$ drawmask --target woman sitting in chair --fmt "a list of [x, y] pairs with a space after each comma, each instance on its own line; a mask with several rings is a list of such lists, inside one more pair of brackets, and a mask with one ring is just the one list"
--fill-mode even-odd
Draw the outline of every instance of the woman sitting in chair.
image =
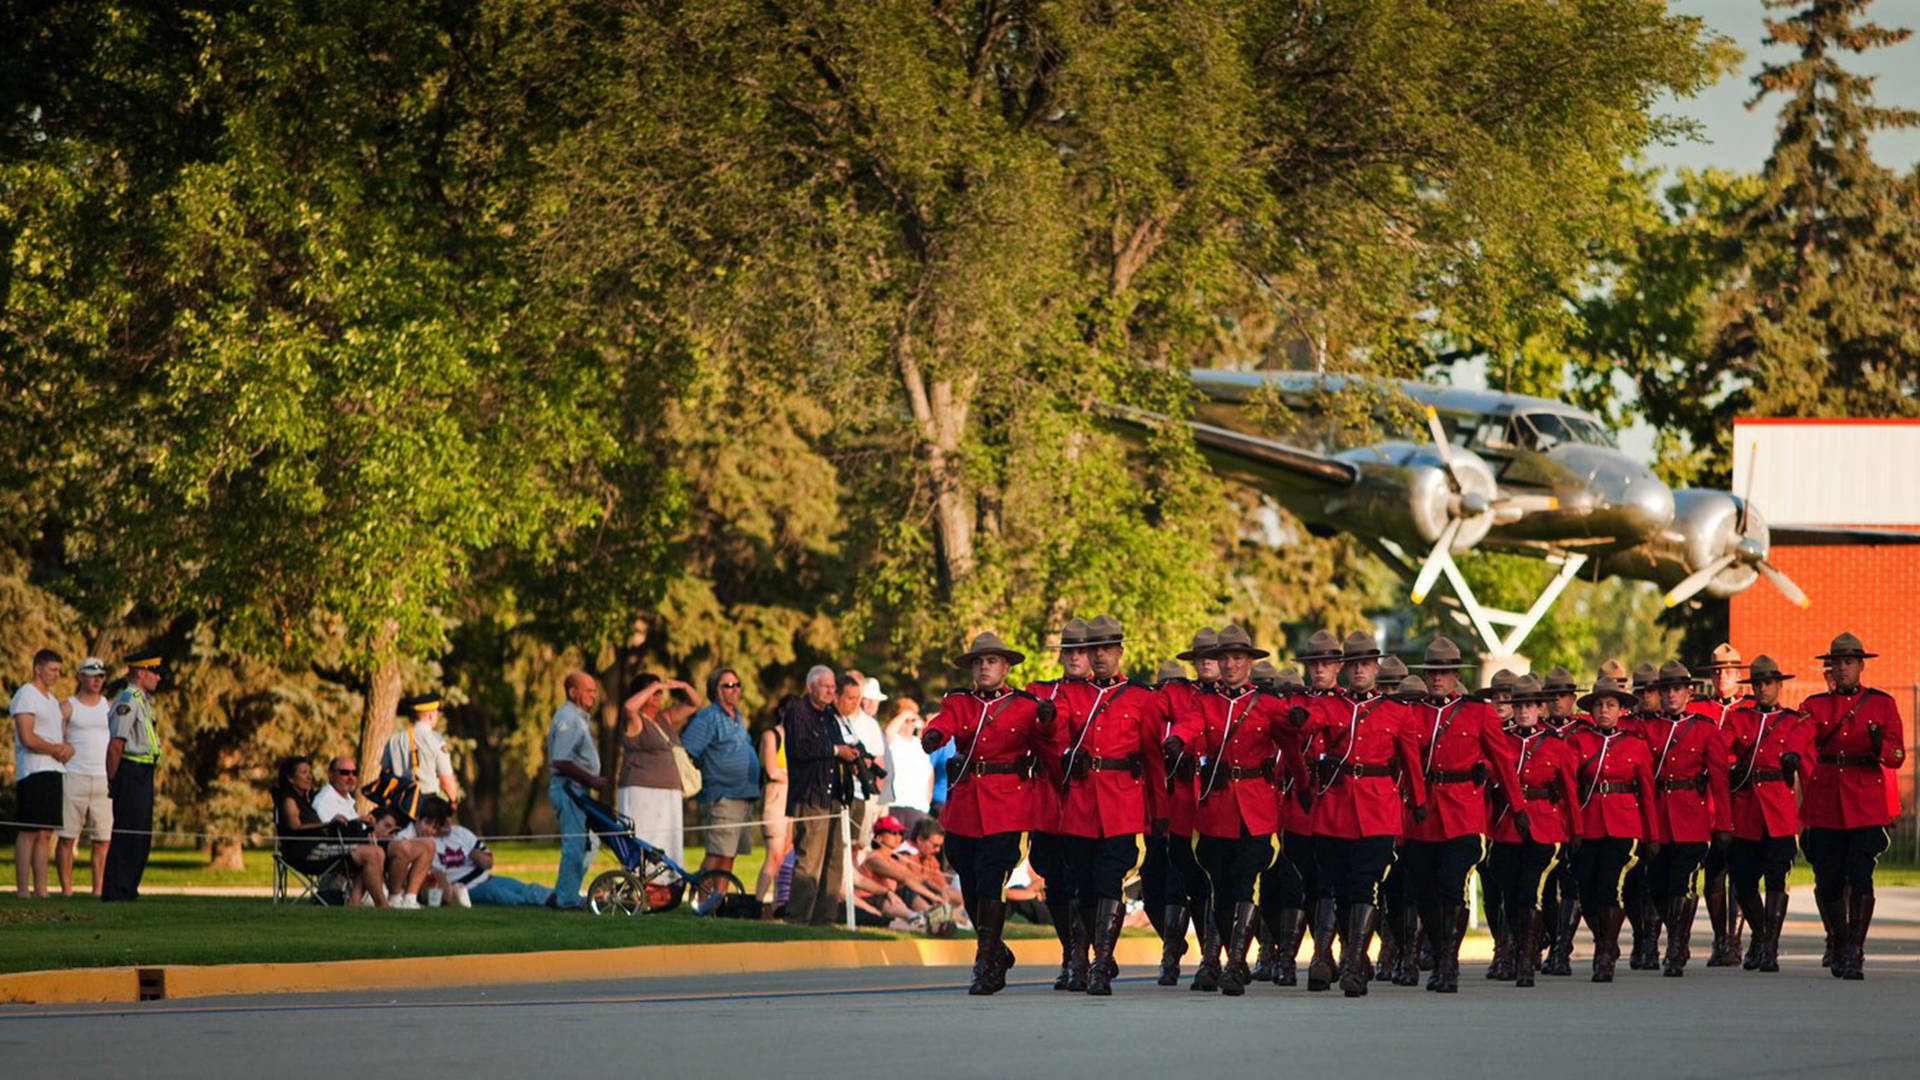
[[337, 823], [322, 822], [311, 804], [316, 785], [311, 761], [304, 757], [290, 757], [282, 761], [273, 795], [281, 859], [290, 867], [308, 876], [322, 874], [338, 865], [348, 875], [348, 905], [359, 906], [363, 894], [370, 895], [375, 906], [385, 908], [389, 903], [383, 880], [386, 859], [380, 846], [371, 842], [353, 842], [343, 837]]

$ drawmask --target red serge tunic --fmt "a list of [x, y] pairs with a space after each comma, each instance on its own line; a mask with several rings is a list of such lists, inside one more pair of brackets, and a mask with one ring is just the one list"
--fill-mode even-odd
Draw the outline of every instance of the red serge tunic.
[[[1378, 695], [1357, 699], [1343, 692], [1312, 698], [1303, 726], [1311, 759], [1317, 749], [1321, 771], [1312, 812], [1312, 826], [1316, 835], [1347, 839], [1397, 835], [1401, 828], [1403, 783], [1416, 803], [1426, 802], [1427, 794], [1406, 708], [1400, 703]], [[1399, 765], [1401, 781], [1394, 781], [1393, 765]]]
[[[1062, 779], [1059, 773], [1058, 755], [1050, 749], [1037, 751], [1037, 761], [1033, 776], [1033, 811], [1031, 831], [1045, 833], [1058, 833]], [[1062, 678], [1063, 679], [1028, 683], [1026, 691], [1041, 700], [1051, 701], [1062, 716], [1065, 712], [1065, 702], [1060, 699], [1061, 687], [1085, 680]]]
[[[1288, 723], [1276, 732], [1277, 745], [1272, 767], [1272, 782], [1281, 832], [1313, 836], [1312, 813], [1303, 802], [1303, 797], [1310, 797], [1313, 783], [1307, 756], [1307, 738], [1299, 729]], [[1280, 701], [1283, 717], [1295, 707], [1311, 708], [1314, 696], [1326, 696], [1334, 691], [1281, 693], [1268, 691], [1268, 695]], [[1283, 755], [1301, 763], [1299, 770], [1289, 769]]]
[[1694, 714], [1656, 717], [1646, 725], [1646, 736], [1655, 753], [1656, 819], [1660, 832], [1652, 838], [1662, 843], [1702, 843], [1711, 841], [1713, 833], [1731, 831], [1731, 797], [1728, 778], [1729, 742], [1710, 717]]
[[1061, 803], [1059, 833], [1093, 839], [1145, 833], [1151, 818], [1160, 817], [1165, 796], [1164, 765], [1160, 749], [1169, 718], [1165, 697], [1144, 685], [1121, 679], [1102, 684], [1096, 680], [1063, 683], [1060, 696], [1066, 704], [1054, 729], [1056, 758], [1072, 761]]
[[[1833, 692], [1816, 694], [1802, 703], [1809, 728], [1808, 737], [1816, 756], [1812, 772], [1802, 796], [1801, 819], [1806, 827], [1837, 829], [1887, 826], [1899, 813], [1897, 789], [1885, 771], [1902, 765], [1905, 757], [1904, 729], [1894, 698], [1881, 691], [1863, 687], [1849, 696]], [[1880, 731], [1879, 750], [1874, 751], [1872, 729], [1877, 726]]]
[[1580, 822], [1578, 835], [1583, 839], [1619, 837], [1638, 839], [1658, 839], [1659, 829], [1654, 802], [1653, 751], [1642, 735], [1617, 728], [1610, 733], [1590, 724], [1563, 736], [1580, 760], [1577, 796]]
[[1462, 697], [1439, 704], [1420, 703], [1407, 706], [1411, 730], [1422, 761], [1421, 771], [1429, 789], [1428, 808], [1424, 821], [1406, 819], [1407, 840], [1440, 843], [1460, 836], [1485, 834], [1489, 823], [1485, 786], [1490, 780], [1511, 791], [1520, 788], [1515, 775], [1517, 756], [1502, 732], [1498, 716], [1489, 703]]
[[[1168, 777], [1164, 813], [1168, 821], [1168, 835], [1191, 837], [1195, 829], [1195, 815], [1198, 807], [1195, 766], [1200, 749], [1187, 740], [1188, 744]], [[1167, 703], [1169, 718], [1166, 734], [1178, 734], [1181, 729], [1198, 730], [1201, 726], [1199, 715], [1202, 700], [1211, 693], [1208, 687], [1182, 678], [1162, 684], [1158, 690]]]
[[1032, 828], [1034, 784], [1031, 771], [1037, 755], [1046, 753], [1051, 744], [1051, 725], [1040, 721], [1040, 701], [1026, 692], [1005, 690], [989, 698], [971, 690], [951, 691], [943, 698], [939, 712], [927, 728], [954, 740], [959, 772], [949, 786], [948, 800], [940, 821], [956, 835], [979, 837]]
[[1729, 738], [1733, 762], [1730, 773], [1733, 834], [1739, 839], [1756, 841], [1774, 837], [1793, 837], [1798, 830], [1798, 812], [1781, 755], [1792, 753], [1800, 755], [1797, 780], [1804, 786], [1813, 768], [1807, 740], [1807, 727], [1798, 711], [1782, 708], [1764, 709], [1750, 702], [1730, 715], [1723, 730]]
[[[1489, 839], [1498, 843], [1522, 843], [1512, 808], [1523, 806], [1528, 813], [1530, 838], [1536, 843], [1561, 844], [1571, 839], [1578, 829], [1578, 755], [1566, 737], [1541, 725], [1528, 734], [1517, 726], [1506, 728], [1499, 736], [1517, 761], [1516, 777], [1519, 789], [1501, 788], [1508, 794], [1501, 811], [1493, 817], [1488, 830]], [[1518, 790], [1519, 798], [1509, 793]]]
[[1200, 798], [1195, 824], [1202, 835], [1236, 840], [1243, 834], [1268, 837], [1279, 830], [1280, 820], [1273, 782], [1275, 764], [1298, 780], [1305, 779], [1297, 750], [1287, 750], [1298, 742], [1286, 719], [1287, 703], [1283, 697], [1266, 693], [1251, 686], [1224, 688], [1200, 698], [1199, 728], [1187, 727], [1175, 732], [1202, 757], [1196, 773]]

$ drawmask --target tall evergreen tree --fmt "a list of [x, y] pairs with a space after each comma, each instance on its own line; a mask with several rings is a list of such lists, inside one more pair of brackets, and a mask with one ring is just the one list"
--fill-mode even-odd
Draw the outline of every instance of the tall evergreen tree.
[[1770, 8], [1800, 7], [1788, 18], [1767, 20], [1770, 42], [1798, 48], [1798, 58], [1764, 66], [1752, 106], [1778, 94], [1786, 97], [1760, 193], [1736, 221], [1741, 254], [1731, 285], [1714, 312], [1710, 360], [1740, 376], [1747, 386], [1730, 405], [1768, 415], [1911, 415], [1920, 410], [1920, 277], [1915, 277], [1920, 238], [1914, 185], [1874, 161], [1868, 150], [1872, 133], [1920, 126], [1920, 112], [1874, 104], [1872, 78], [1845, 70], [1840, 56], [1905, 41], [1910, 30], [1883, 28], [1864, 19], [1871, 0], [1767, 0]]

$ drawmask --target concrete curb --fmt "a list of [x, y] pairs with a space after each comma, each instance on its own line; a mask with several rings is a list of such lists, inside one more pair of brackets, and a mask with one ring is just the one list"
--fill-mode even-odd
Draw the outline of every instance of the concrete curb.
[[[609, 949], [285, 963], [89, 968], [0, 974], [0, 1002], [42, 1004], [115, 1002], [224, 996], [379, 990], [458, 985], [472, 986], [704, 974], [744, 974], [827, 968], [888, 967], [969, 967], [973, 961], [973, 939], [887, 939], [640, 946]], [[1008, 940], [1021, 968], [1052, 973], [1059, 963], [1059, 946], [1046, 938]], [[1127, 966], [1158, 966], [1160, 951], [1158, 940], [1125, 937], [1116, 947], [1116, 960]], [[1487, 959], [1491, 948], [1489, 938], [1471, 935], [1463, 945], [1462, 960]], [[1190, 948], [1188, 969], [1197, 954]]]

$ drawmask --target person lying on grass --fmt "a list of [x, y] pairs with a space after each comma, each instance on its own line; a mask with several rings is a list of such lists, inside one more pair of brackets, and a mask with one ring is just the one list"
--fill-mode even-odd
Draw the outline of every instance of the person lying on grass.
[[435, 848], [432, 873], [457, 906], [486, 905], [539, 907], [547, 905], [554, 889], [493, 874], [494, 855], [470, 829], [453, 822], [451, 804], [431, 795], [423, 800], [419, 810], [418, 830], [421, 836], [432, 840]]

